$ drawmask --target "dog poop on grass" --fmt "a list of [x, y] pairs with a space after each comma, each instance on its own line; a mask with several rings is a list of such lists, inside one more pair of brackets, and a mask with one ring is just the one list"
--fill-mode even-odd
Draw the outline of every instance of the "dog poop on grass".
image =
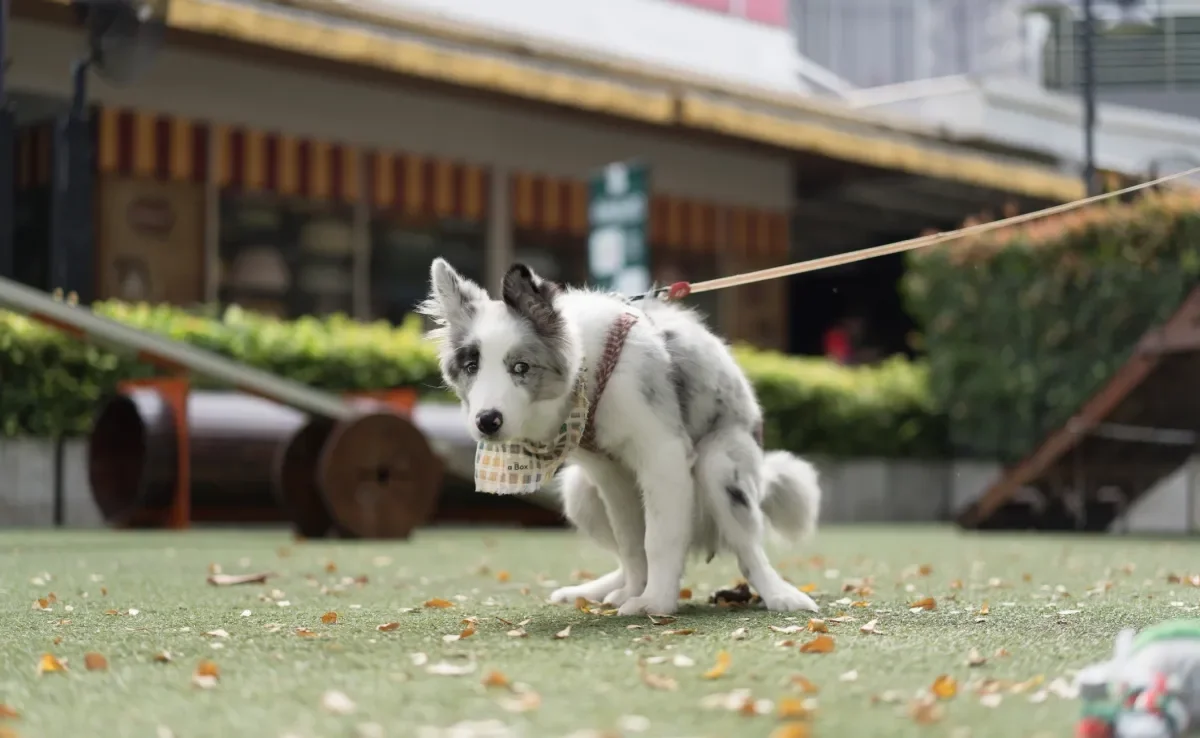
[[710, 604], [725, 607], [745, 607], [761, 602], [761, 598], [756, 594], [751, 592], [749, 584], [743, 581], [731, 589], [719, 590], [710, 597]]

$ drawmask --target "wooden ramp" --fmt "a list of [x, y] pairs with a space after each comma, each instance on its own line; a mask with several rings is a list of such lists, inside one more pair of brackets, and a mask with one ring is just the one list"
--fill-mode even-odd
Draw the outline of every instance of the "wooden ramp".
[[960, 526], [971, 529], [1032, 529], [1104, 531], [1134, 502], [1156, 484], [1176, 471], [1197, 451], [1200, 434], [1200, 288], [1196, 288], [1171, 318], [1142, 337], [1132, 356], [1064, 426], [1050, 434], [1036, 450], [993, 483], [979, 499], [957, 517]]

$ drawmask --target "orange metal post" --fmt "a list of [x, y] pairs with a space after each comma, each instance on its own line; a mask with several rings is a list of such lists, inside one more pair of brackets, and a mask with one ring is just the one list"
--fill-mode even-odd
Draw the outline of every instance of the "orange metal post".
[[153, 389], [171, 409], [175, 427], [177, 446], [176, 485], [171, 507], [167, 513], [165, 523], [167, 527], [179, 530], [190, 528], [191, 514], [190, 437], [187, 411], [190, 392], [190, 381], [185, 375], [170, 377], [161, 377], [133, 380], [121, 383], [121, 389], [141, 387]]

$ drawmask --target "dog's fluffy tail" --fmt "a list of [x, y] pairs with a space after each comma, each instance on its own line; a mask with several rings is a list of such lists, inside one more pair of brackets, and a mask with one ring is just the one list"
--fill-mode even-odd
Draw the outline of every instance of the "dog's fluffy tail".
[[764, 454], [763, 480], [765, 487], [765, 495], [762, 505], [763, 514], [773, 529], [783, 538], [795, 541], [809, 536], [815, 531], [819, 515], [821, 496], [818, 472], [810, 463], [786, 451], [772, 450]]

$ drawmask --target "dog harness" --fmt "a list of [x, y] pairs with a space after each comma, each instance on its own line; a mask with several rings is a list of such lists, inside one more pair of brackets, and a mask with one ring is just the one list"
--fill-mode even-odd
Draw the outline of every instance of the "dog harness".
[[614, 322], [608, 332], [604, 350], [596, 367], [595, 384], [588, 407], [586, 422], [579, 445], [582, 449], [590, 452], [612, 457], [597, 447], [595, 440], [595, 411], [609, 380], [619, 361], [626, 340], [638, 317], [631, 313], [622, 313]]

